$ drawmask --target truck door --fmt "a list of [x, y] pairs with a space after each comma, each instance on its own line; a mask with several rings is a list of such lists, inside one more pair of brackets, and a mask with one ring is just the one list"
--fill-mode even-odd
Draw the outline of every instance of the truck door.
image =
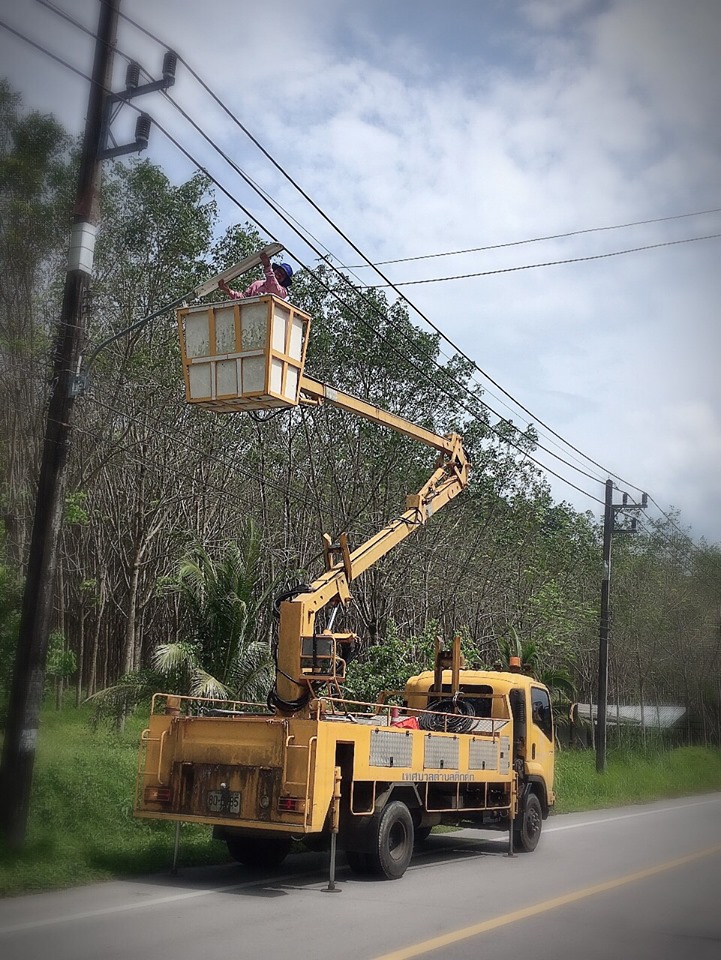
[[551, 799], [553, 788], [554, 754], [554, 741], [553, 720], [549, 694], [546, 688], [531, 686], [531, 722], [529, 726], [529, 747], [526, 757], [526, 762], [530, 774], [542, 777], [545, 782], [549, 800]]

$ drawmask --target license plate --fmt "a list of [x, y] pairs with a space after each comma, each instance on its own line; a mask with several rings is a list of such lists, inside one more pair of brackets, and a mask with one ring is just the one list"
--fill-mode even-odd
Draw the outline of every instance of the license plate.
[[240, 792], [224, 790], [209, 791], [207, 803], [210, 812], [228, 815], [239, 815], [240, 811]]

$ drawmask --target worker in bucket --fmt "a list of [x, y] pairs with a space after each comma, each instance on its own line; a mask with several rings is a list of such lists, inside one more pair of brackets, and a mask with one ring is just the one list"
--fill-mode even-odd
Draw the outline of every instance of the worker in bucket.
[[283, 299], [288, 299], [288, 288], [292, 282], [293, 271], [290, 265], [286, 263], [277, 264], [273, 265], [266, 253], [261, 253], [260, 258], [266, 278], [252, 282], [242, 293], [231, 289], [224, 280], [220, 280], [218, 286], [230, 299], [240, 299], [257, 296], [264, 294], [272, 294]]

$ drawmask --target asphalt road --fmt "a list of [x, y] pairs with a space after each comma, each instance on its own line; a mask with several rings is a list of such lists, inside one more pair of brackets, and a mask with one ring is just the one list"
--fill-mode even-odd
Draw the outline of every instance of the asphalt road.
[[536, 852], [508, 859], [502, 835], [470, 831], [434, 836], [417, 852], [405, 877], [395, 882], [354, 878], [339, 855], [336, 883], [340, 892], [328, 894], [327, 854], [304, 854], [290, 858], [275, 874], [260, 878], [235, 865], [181, 870], [178, 876], [161, 875], [0, 901], [0, 956], [5, 960], [297, 960], [405, 960], [416, 957], [447, 960], [523, 960], [680, 960], [721, 959], [721, 793], [644, 805], [550, 818]]

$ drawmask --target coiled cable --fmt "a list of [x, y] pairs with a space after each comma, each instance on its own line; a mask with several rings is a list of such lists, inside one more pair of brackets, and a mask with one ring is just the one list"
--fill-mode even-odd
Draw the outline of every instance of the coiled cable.
[[457, 697], [439, 699], [429, 702], [425, 712], [418, 716], [420, 729], [436, 732], [443, 731], [455, 733], [465, 733], [472, 729], [476, 715], [474, 706], [471, 701]]

